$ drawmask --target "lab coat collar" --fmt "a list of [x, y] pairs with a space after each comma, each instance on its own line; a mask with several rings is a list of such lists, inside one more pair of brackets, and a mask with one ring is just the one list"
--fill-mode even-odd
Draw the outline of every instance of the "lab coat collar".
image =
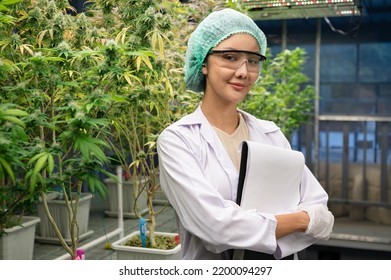
[[[221, 149], [216, 145], [216, 137], [218, 137], [213, 128], [208, 121], [206, 117], [203, 113], [199, 105], [198, 108], [192, 113], [184, 117], [179, 121], [178, 125], [181, 126], [199, 126], [199, 130], [201, 135], [220, 156], [222, 153]], [[274, 122], [258, 119], [254, 116], [242, 110], [238, 110], [244, 118], [249, 129], [250, 140], [260, 142], [272, 144], [271, 139], [268, 134], [278, 131], [280, 128], [276, 126]]]
[[203, 113], [201, 109], [201, 106], [198, 106], [196, 110], [192, 113], [184, 117], [179, 121], [178, 125], [188, 126], [199, 125], [200, 132], [207, 142], [210, 143], [214, 141], [212, 141], [213, 131], [213, 127], [212, 127]]
[[250, 133], [251, 135], [251, 132], [256, 132], [262, 135], [266, 135], [266, 134], [278, 131], [280, 129], [274, 122], [263, 120], [258, 119], [254, 116], [242, 110], [237, 110], [241, 113], [245, 120], [247, 125], [248, 125]]
[[[258, 136], [264, 136], [269, 133], [274, 132], [281, 129], [272, 122], [258, 119], [254, 116], [242, 110], [238, 109], [244, 118], [249, 128], [251, 138], [258, 138]], [[207, 119], [203, 113], [199, 105], [196, 110], [192, 113], [188, 115], [181, 119], [178, 125], [193, 125], [200, 124], [201, 133], [206, 131], [209, 135], [212, 128]], [[256, 135], [252, 135], [255, 133]]]
[[[230, 178], [231, 186], [231, 193], [232, 199], [236, 198], [237, 190], [238, 172], [230, 159], [229, 161], [228, 155], [225, 151], [223, 145], [219, 145], [218, 137], [214, 130], [203, 113], [200, 106], [194, 111], [194, 112], [183, 117], [177, 124], [179, 126], [198, 126], [200, 134], [214, 151], [217, 156], [219, 162]], [[270, 143], [270, 140], [267, 134], [280, 129], [272, 122], [260, 120], [250, 114], [240, 110], [238, 110], [243, 116], [248, 126], [250, 134], [250, 140], [263, 142], [266, 143]]]

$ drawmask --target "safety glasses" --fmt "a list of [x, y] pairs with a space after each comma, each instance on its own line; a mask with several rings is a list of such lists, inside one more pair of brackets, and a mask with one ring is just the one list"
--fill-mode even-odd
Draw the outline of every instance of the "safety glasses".
[[244, 62], [247, 62], [247, 70], [250, 72], [259, 73], [261, 62], [266, 60], [266, 57], [258, 53], [242, 50], [210, 50], [207, 55], [212, 55], [216, 57], [215, 63], [219, 66], [227, 69], [236, 70], [240, 68]]

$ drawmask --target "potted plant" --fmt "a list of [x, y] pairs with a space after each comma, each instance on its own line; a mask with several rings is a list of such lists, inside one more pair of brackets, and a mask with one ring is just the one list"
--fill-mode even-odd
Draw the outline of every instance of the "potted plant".
[[[7, 102], [16, 104], [29, 114], [22, 118], [26, 125], [25, 134], [31, 147], [25, 177], [30, 193], [39, 193], [46, 224], [50, 224], [57, 240], [70, 255], [72, 259], [76, 258], [76, 251], [84, 226], [80, 226], [80, 202], [95, 193], [105, 196], [106, 188], [99, 174], [106, 171], [105, 166], [109, 161], [105, 151], [108, 147], [105, 134], [109, 133], [109, 123], [105, 113], [114, 101], [102, 90], [106, 85], [102, 78], [100, 62], [104, 52], [101, 33], [82, 33], [93, 31], [93, 16], [90, 20], [84, 15], [74, 17], [66, 12], [73, 9], [67, 1], [36, 0], [38, 1], [22, 1], [11, 8], [9, 14], [18, 19], [13, 26], [0, 25], [0, 45], [3, 60], [10, 61], [16, 68], [1, 80], [2, 96]], [[67, 225], [58, 220], [57, 214], [49, 208], [52, 193], [59, 194], [65, 204]]]
[[[12, 104], [4, 104], [0, 97], [0, 259], [11, 259], [31, 260], [33, 256], [35, 229], [40, 220], [37, 216], [33, 216], [32, 206], [36, 200], [36, 193], [30, 191], [25, 182], [23, 176], [26, 167], [25, 162], [28, 151], [28, 144], [24, 130], [25, 125], [19, 118], [28, 114]], [[5, 69], [0, 69], [1, 72]]]
[[[28, 156], [29, 148], [29, 144], [24, 129], [26, 124], [19, 118], [27, 116], [26, 112], [17, 108], [16, 104], [11, 104], [0, 95], [0, 259], [11, 259], [31, 260], [33, 256], [35, 230], [40, 218], [33, 216], [32, 206], [36, 199], [36, 194], [30, 192], [24, 181], [23, 175], [26, 167], [25, 160]], [[7, 79], [9, 74], [17, 70], [16, 65], [10, 60], [0, 57], [0, 84]], [[19, 1], [0, 1], [0, 28], [4, 25], [11, 26], [14, 22], [14, 18], [4, 13], [8, 11], [8, 6]]]
[[[185, 92], [182, 73], [185, 45], [182, 39], [179, 39], [179, 33], [187, 30], [189, 13], [183, 5], [174, 1], [138, 1], [132, 7], [132, 17], [127, 17], [126, 2], [123, 6], [119, 5], [117, 11], [126, 22], [129, 28], [124, 31], [116, 42], [116, 60], [122, 61], [121, 53], [134, 53], [143, 54], [139, 59], [141, 63], [132, 64], [135, 69], [134, 73], [137, 77], [131, 89], [123, 93], [124, 102], [118, 108], [119, 113], [113, 122], [115, 127], [113, 134], [112, 148], [119, 163], [134, 187], [136, 200], [146, 197], [147, 201], [148, 213], [145, 218], [147, 225], [145, 230], [150, 248], [140, 248], [140, 231], [135, 232], [113, 243], [112, 248], [116, 250], [118, 258], [135, 258], [127, 254], [133, 254], [140, 258], [179, 258], [181, 253], [176, 233], [163, 233], [156, 230], [156, 217], [165, 207], [156, 207], [156, 194], [160, 191], [158, 162], [156, 147], [156, 141], [160, 132], [171, 123], [189, 110], [193, 110], [197, 102], [193, 103], [194, 95]], [[177, 248], [163, 251], [159, 240], [169, 238]], [[143, 214], [136, 206], [134, 211], [139, 219], [143, 221]], [[144, 256], [139, 255], [141, 251], [147, 251]], [[131, 245], [133, 237], [138, 240]], [[139, 25], [144, 28], [134, 31]], [[162, 253], [156, 257], [157, 252]], [[134, 3], [136, 1], [124, 1]]]

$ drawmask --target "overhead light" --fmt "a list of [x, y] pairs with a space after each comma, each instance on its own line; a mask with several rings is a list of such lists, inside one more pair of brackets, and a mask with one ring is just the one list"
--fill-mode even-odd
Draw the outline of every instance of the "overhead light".
[[267, 0], [259, 1], [243, 0], [242, 2], [249, 10], [249, 14], [253, 19], [258, 20], [281, 19], [315, 18], [322, 17], [356, 16], [361, 15], [361, 0]]

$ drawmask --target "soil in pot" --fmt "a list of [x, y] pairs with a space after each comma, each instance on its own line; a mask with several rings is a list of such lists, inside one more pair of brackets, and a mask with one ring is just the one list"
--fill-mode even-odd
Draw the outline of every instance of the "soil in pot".
[[[147, 235], [146, 246], [148, 248], [152, 248], [157, 249], [168, 250], [173, 249], [180, 243], [179, 239], [179, 235], [175, 235], [174, 237], [168, 236], [162, 236], [156, 235], [156, 245], [158, 246], [153, 247], [151, 246], [149, 237]], [[142, 243], [140, 237], [140, 235], [135, 235], [129, 240], [124, 244], [125, 246], [142, 247]]]

